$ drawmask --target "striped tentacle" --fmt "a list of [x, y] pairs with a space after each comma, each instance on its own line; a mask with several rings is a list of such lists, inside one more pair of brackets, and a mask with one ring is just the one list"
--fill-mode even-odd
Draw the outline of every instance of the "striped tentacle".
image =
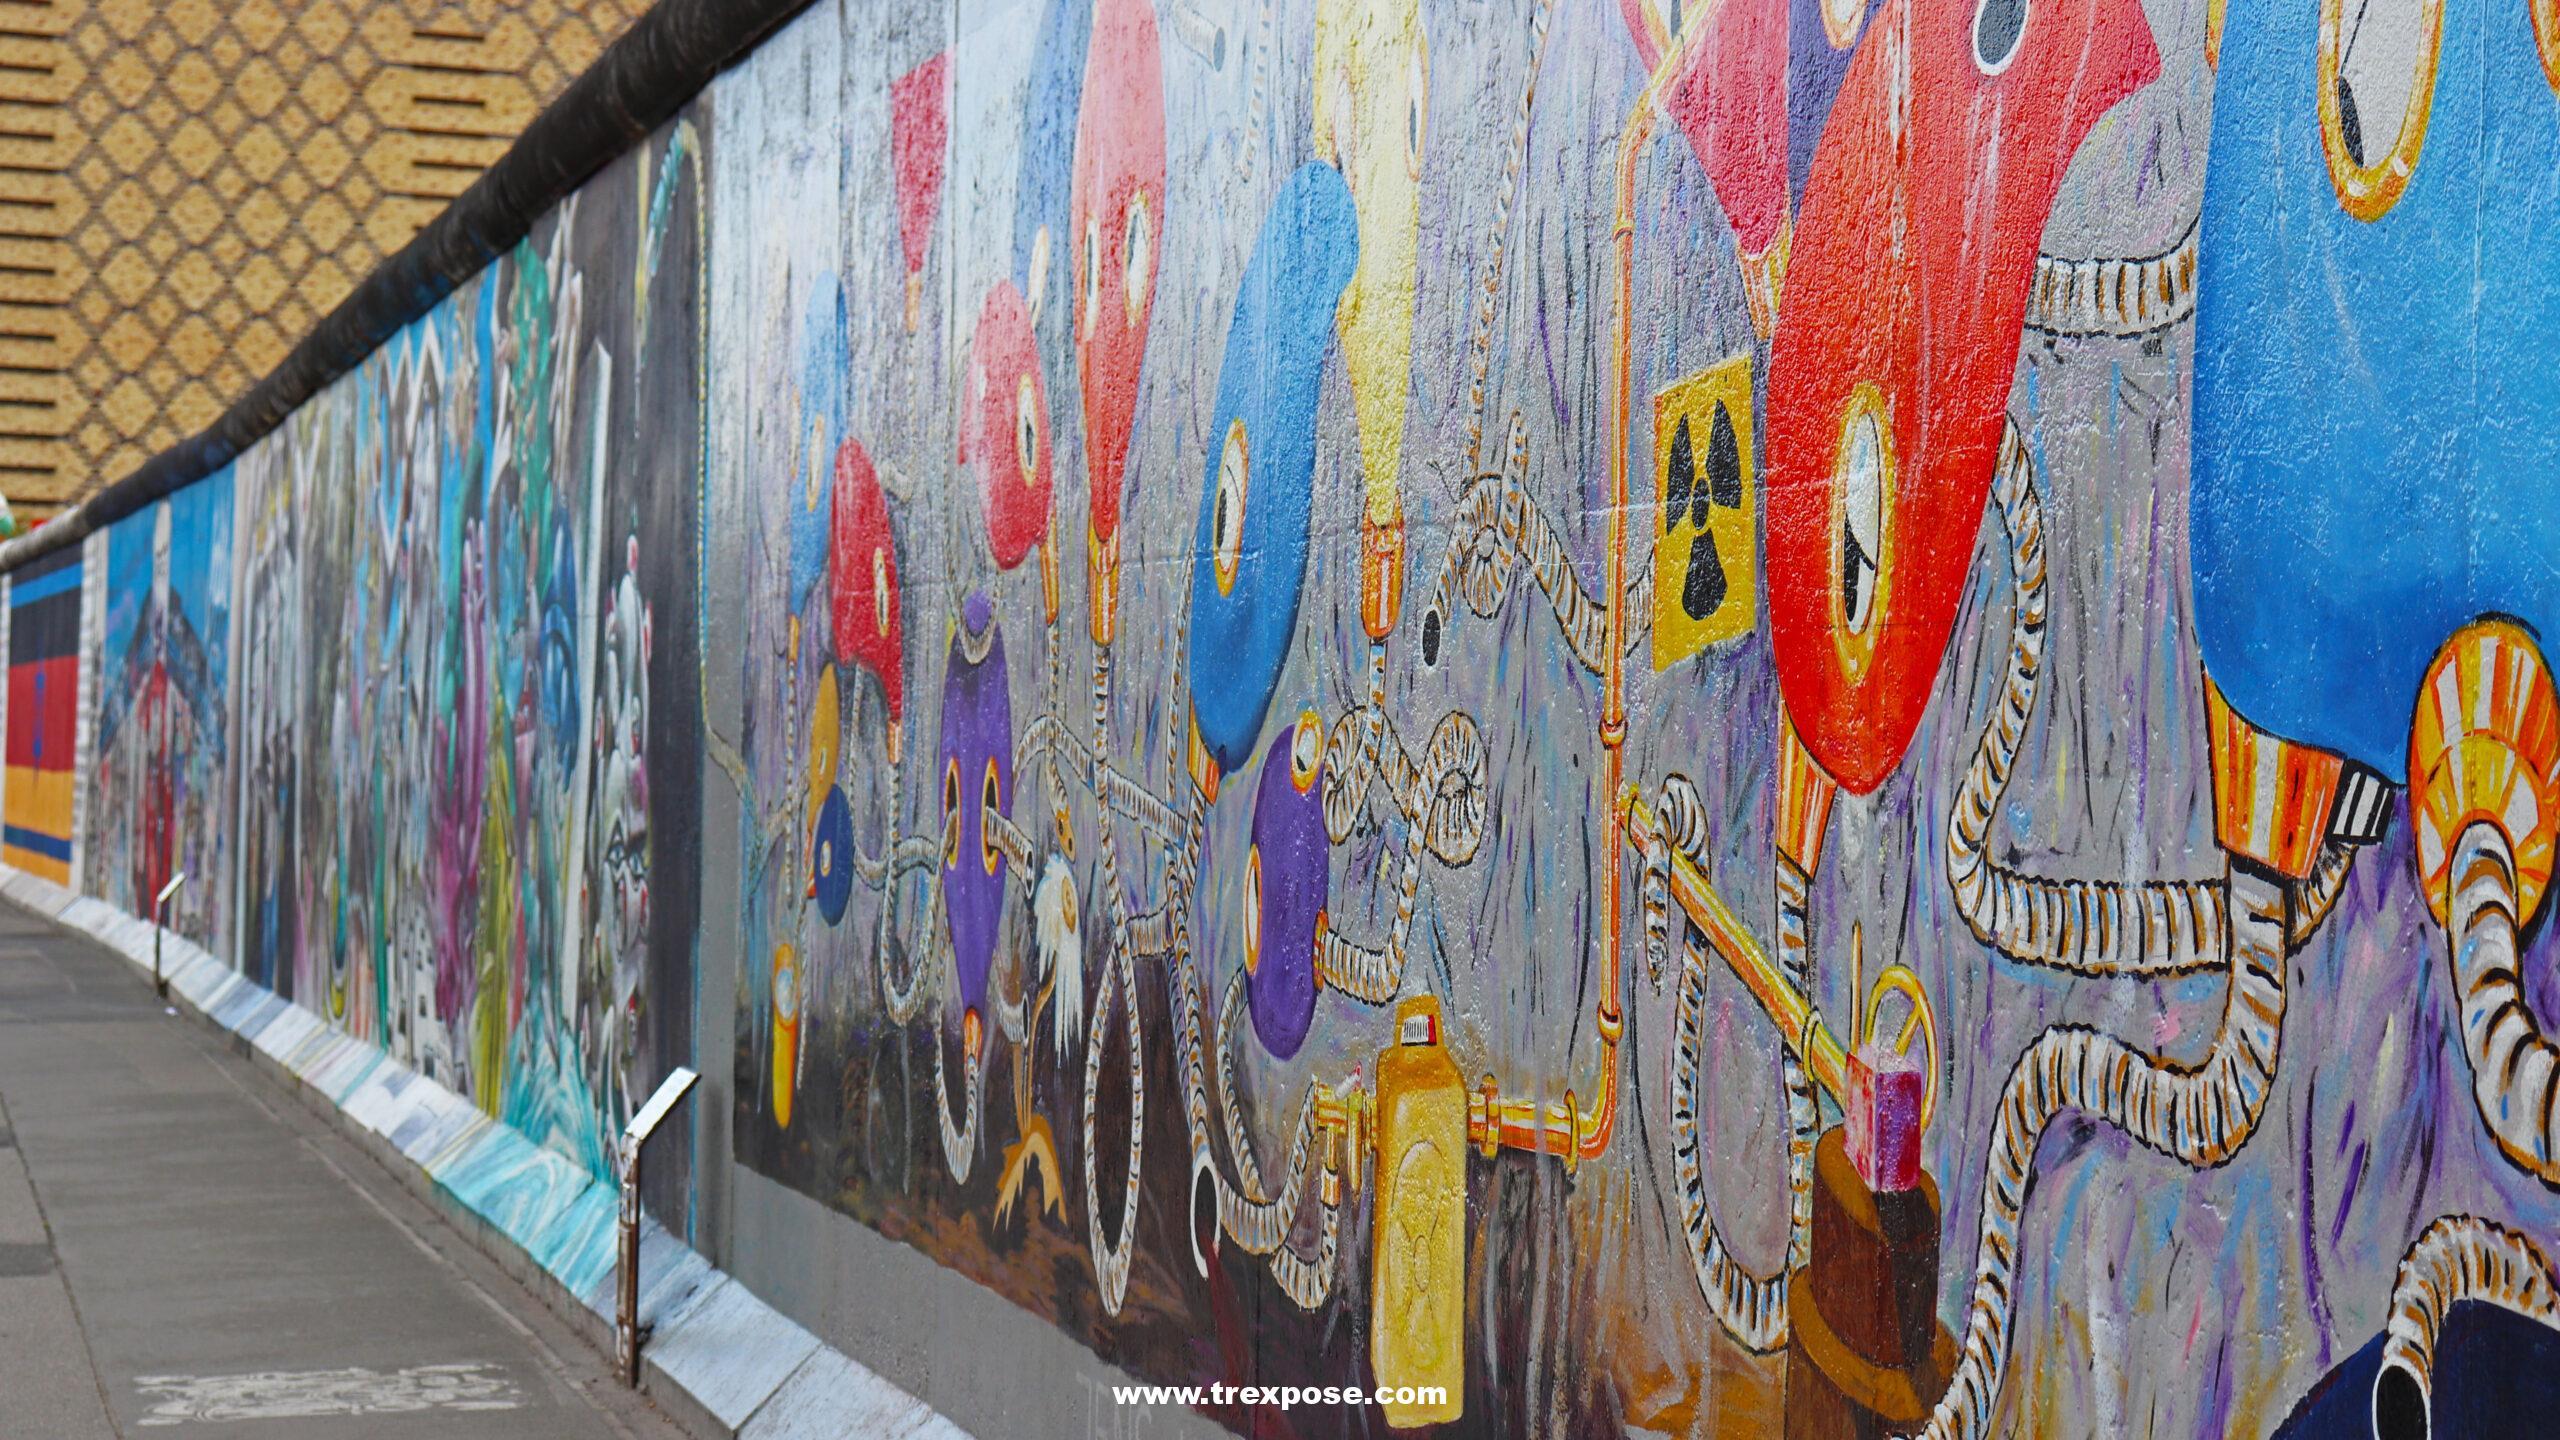
[[2031, 457], [2013, 423], [2004, 432], [1993, 487], [2009, 542], [2014, 593], [2009, 656], [2002, 687], [1948, 820], [1946, 851], [1949, 887], [1975, 936], [2014, 959], [2085, 975], [2170, 974], [2212, 968], [2224, 950], [2227, 898], [2219, 880], [2161, 881], [2132, 884], [2078, 878], [2057, 880], [2026, 876], [1988, 857], [1990, 832], [2037, 699], [2046, 638], [2047, 602], [2041, 507]]
[[2504, 831], [2494, 822], [2474, 821], [2458, 837], [2451, 873], [2453, 891], [2448, 923], [2452, 976], [2460, 1002], [2463, 1049], [2472, 1073], [2474, 1098], [2483, 1123], [2508, 1161], [2549, 1184], [2560, 1185], [2560, 1071], [2560, 1052], [2542, 1032], [2521, 987], [2518, 950], [2518, 901], [2513, 854]]
[[2056, 1115], [2073, 1109], [2116, 1124], [2137, 1141], [2195, 1168], [2210, 1168], [2228, 1161], [2256, 1130], [2277, 1066], [2286, 991], [2286, 898], [2280, 880], [2235, 857], [2228, 873], [2233, 923], [2228, 930], [2230, 981], [2221, 1028], [2204, 1060], [2190, 1068], [2143, 1053], [2112, 1036], [2074, 1025], [2047, 1028], [2023, 1054], [2004, 1087], [1988, 1157], [1976, 1264], [1956, 1372], [1932, 1415], [1927, 1433], [1934, 1440], [1984, 1434], [2002, 1383], [2013, 1328], [2018, 1234], [2039, 1138]]
[[[1094, 1258], [1101, 1303], [1106, 1314], [1118, 1315], [1125, 1297], [1131, 1265], [1139, 1192], [1146, 1103], [1143, 1057], [1140, 1047], [1135, 981], [1126, 951], [1115, 944], [1106, 964], [1101, 989], [1092, 1006], [1086, 1046], [1082, 1164], [1087, 1203], [1090, 1247]], [[1106, 1238], [1095, 1165], [1099, 1149], [1097, 1117], [1103, 1046], [1116, 997], [1127, 1006], [1130, 1099], [1129, 1149], [1117, 1238]]]
[[2408, 1249], [2397, 1268], [2381, 1362], [2373, 1385], [2372, 1420], [2377, 1440], [2423, 1440], [2431, 1428], [2431, 1381], [2437, 1343], [2452, 1306], [2468, 1301], [2490, 1304], [2547, 1324], [2560, 1324], [2560, 1295], [2556, 1295], [2549, 1262], [2528, 1238], [2501, 1225], [2472, 1216], [2445, 1216], [2434, 1221]]
[[1654, 808], [1656, 824], [1642, 844], [1639, 884], [1641, 925], [1648, 973], [1657, 990], [1669, 963], [1672, 917], [1670, 886], [1671, 854], [1674, 846], [1705, 869], [1708, 834], [1705, 807], [1693, 783], [1683, 775], [1668, 776], [1659, 787]]
[[975, 1047], [968, 1048], [964, 1060], [966, 1126], [956, 1125], [951, 1115], [944, 1043], [937, 1034], [932, 1045], [935, 1067], [936, 1111], [939, 1119], [942, 1148], [955, 1184], [966, 1185], [978, 1151], [982, 1102], [983, 1072], [980, 1057]]
[[[1755, 1276], [1730, 1254], [1710, 1215], [1702, 1145], [1698, 1131], [1700, 1058], [1704, 1046], [1703, 1013], [1709, 963], [1707, 949], [1694, 929], [1688, 931], [1677, 994], [1671, 1104], [1675, 1173], [1684, 1229], [1698, 1285], [1718, 1323], [1741, 1345], [1756, 1352], [1772, 1352], [1787, 1342], [1789, 1269], [1768, 1277]], [[1789, 1097], [1791, 1124], [1796, 1119], [1793, 1095]]]
[[[1794, 1050], [1782, 1047], [1780, 1055], [1781, 1084], [1786, 1096], [1789, 1125], [1788, 1151], [1790, 1270], [1802, 1269], [1810, 1263], [1810, 1229], [1815, 1148], [1820, 1120], [1814, 1084]], [[1777, 902], [1777, 952], [1781, 971], [1800, 994], [1812, 997], [1808, 910], [1809, 876], [1794, 860], [1780, 852], [1775, 863]]]

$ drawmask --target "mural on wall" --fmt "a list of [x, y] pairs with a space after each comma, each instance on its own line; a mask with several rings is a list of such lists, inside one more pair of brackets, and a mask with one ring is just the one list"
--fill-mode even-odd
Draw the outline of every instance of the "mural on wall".
[[13, 867], [63, 885], [71, 881], [76, 833], [75, 753], [77, 742], [83, 555], [68, 548], [9, 575], [7, 745], [5, 792], [0, 792], [0, 818], [5, 818], [5, 836], [0, 838], [0, 858]]
[[182, 874], [188, 879], [164, 913], [170, 929], [200, 941], [227, 940], [230, 785], [228, 664], [234, 487], [227, 469], [112, 525], [105, 535], [104, 625], [93, 684], [93, 746], [85, 827], [85, 885], [90, 892], [129, 913], [148, 914], [161, 887]]
[[[201, 875], [178, 919], [249, 974], [448, 1085], [595, 1177], [632, 1102], [704, 1035], [735, 1046], [723, 1142], [736, 1163], [917, 1249], [1153, 1381], [1377, 1389], [1344, 1409], [1207, 1412], [1241, 1431], [1860, 1435], [2499, 1433], [2560, 1403], [2560, 1071], [2542, 915], [2560, 822], [2560, 708], [2540, 639], [2560, 591], [2560, 514], [2543, 479], [2560, 290], [2560, 12], [2541, 0], [1256, 0], [924, 0], [813, 9], [221, 475], [8, 576], [6, 862], [134, 909], [174, 869]], [[673, 1215], [693, 1183], [680, 1158], [652, 1169], [652, 1206]]]
[[1458, 1422], [1471, 1431], [2398, 1433], [2512, 1422], [2551, 1398], [2556, 1075], [2525, 966], [2560, 811], [2560, 714], [2538, 643], [2556, 579], [2541, 459], [2560, 26], [2542, 5], [2181, 0], [1525, 0], [972, 0], [807, 15], [720, 84], [709, 495], [743, 608], [711, 615], [713, 669], [737, 687], [741, 937], [732, 1140], [738, 1161], [910, 1243], [1154, 1380], [1390, 1388], [1379, 1403], [1288, 1421], [1325, 1434]]
[[[682, 122], [608, 170], [499, 261], [388, 343], [238, 462], [241, 644], [238, 955], [245, 971], [450, 1087], [596, 1176], [613, 1173], [610, 1137], [666, 1069], [690, 1057], [699, 691], [694, 649], [701, 134]], [[682, 1203], [682, 1165], [654, 1185]]]

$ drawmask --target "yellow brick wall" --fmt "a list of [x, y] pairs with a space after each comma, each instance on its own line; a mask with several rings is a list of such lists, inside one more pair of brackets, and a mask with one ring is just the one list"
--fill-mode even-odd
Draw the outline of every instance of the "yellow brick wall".
[[272, 368], [311, 327], [497, 157], [528, 122], [648, 4], [638, 0], [0, 0], [0, 490], [28, 521], [123, 475], [157, 451], [203, 427]]

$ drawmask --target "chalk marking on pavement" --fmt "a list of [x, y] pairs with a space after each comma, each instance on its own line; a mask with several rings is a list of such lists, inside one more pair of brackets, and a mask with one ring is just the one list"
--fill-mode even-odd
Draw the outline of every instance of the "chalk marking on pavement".
[[422, 1412], [429, 1410], [487, 1411], [519, 1409], [523, 1398], [514, 1383], [488, 1364], [428, 1364], [389, 1372], [352, 1368], [298, 1372], [260, 1372], [222, 1376], [142, 1376], [134, 1384], [155, 1401], [137, 1425], [155, 1427], [184, 1424]]
[[214, 1071], [295, 1138], [301, 1146], [362, 1200], [391, 1224], [409, 1243], [462, 1286], [526, 1343], [559, 1384], [576, 1395], [617, 1435], [626, 1440], [639, 1439], [615, 1411], [594, 1401], [565, 1357], [449, 1256], [442, 1252], [406, 1219], [395, 1212], [315, 1141], [310, 1133], [292, 1122], [240, 1079], [211, 1047], [200, 1047]]

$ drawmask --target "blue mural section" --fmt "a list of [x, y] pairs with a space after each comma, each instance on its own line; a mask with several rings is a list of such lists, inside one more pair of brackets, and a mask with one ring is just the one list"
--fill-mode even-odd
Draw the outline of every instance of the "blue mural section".
[[85, 861], [90, 892], [131, 913], [151, 913], [157, 893], [175, 878], [186, 878], [165, 914], [171, 928], [203, 942], [226, 936], [233, 875], [226, 837], [232, 800], [229, 672], [234, 474], [227, 468], [110, 526], [105, 539], [104, 613], [93, 683], [94, 729]]
[[[2234, 707], [2263, 730], [2342, 754], [2396, 782], [2406, 779], [2410, 711], [2427, 663], [2459, 627], [2486, 614], [2511, 615], [2548, 637], [2560, 623], [2560, 507], [2548, 503], [2553, 436], [2560, 435], [2560, 379], [2543, 357], [2560, 326], [2560, 131], [2531, 6], [2444, 5], [2437, 36], [2402, 37], [2403, 52], [2431, 43], [2414, 96], [2397, 115], [2376, 104], [2348, 138], [2356, 76], [2328, 82], [2347, 106], [2313, 104], [2306, 83], [2323, 69], [2320, 6], [2233, 6], [2223, 36], [2198, 252], [2192, 548], [2198, 637], [2208, 670]], [[2367, 151], [2372, 177], [2356, 180], [2355, 150]]]

